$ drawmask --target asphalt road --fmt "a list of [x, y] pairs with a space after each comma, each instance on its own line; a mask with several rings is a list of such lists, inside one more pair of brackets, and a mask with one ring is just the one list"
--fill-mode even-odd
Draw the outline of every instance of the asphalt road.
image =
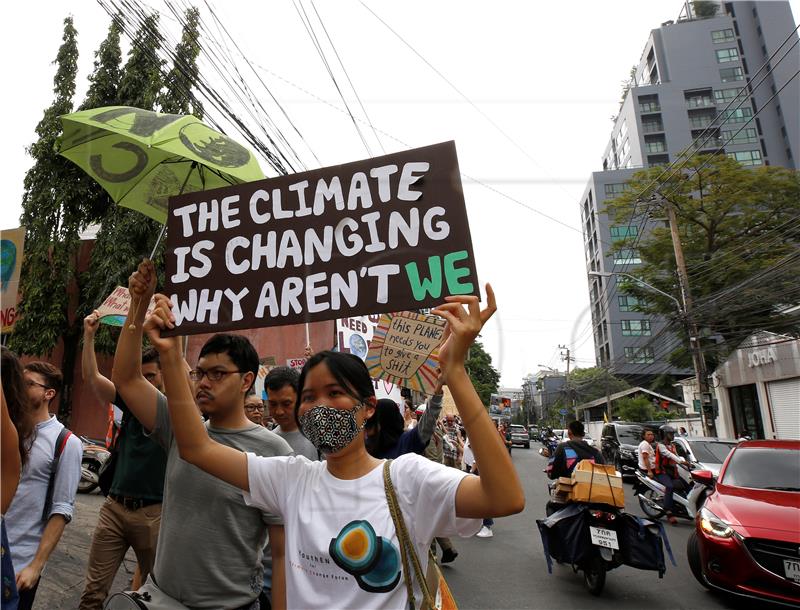
[[[541, 543], [535, 520], [543, 517], [547, 495], [546, 478], [542, 471], [546, 461], [538, 453], [539, 444], [534, 442], [530, 450], [515, 448], [512, 456], [525, 490], [528, 505], [523, 513], [496, 521], [493, 538], [485, 539], [475, 538], [454, 540], [459, 555], [455, 562], [444, 566], [445, 576], [461, 609], [521, 609], [525, 608], [581, 610], [585, 608], [598, 609], [672, 610], [728, 608], [738, 610], [750, 610], [769, 606], [721, 596], [707, 591], [694, 580], [686, 562], [685, 547], [692, 526], [685, 521], [667, 530], [678, 567], [669, 564], [664, 578], [660, 580], [655, 572], [646, 572], [623, 566], [609, 573], [603, 594], [596, 599], [585, 590], [580, 573], [575, 575], [569, 567], [554, 564], [552, 574], [548, 574]], [[37, 595], [36, 610], [77, 609], [82, 588], [91, 537], [103, 497], [96, 493], [88, 495], [78, 494], [75, 519], [67, 527], [60, 543], [51, 557]], [[136, 562], [130, 551], [115, 580], [112, 591], [122, 590], [130, 580]], [[641, 514], [630, 487], [625, 485], [627, 510], [635, 514]]]
[[[493, 538], [454, 539], [459, 555], [455, 562], [443, 566], [444, 573], [460, 609], [569, 609], [658, 610], [732, 608], [741, 610], [754, 608], [753, 603], [725, 597], [708, 591], [698, 584], [690, 572], [686, 559], [686, 543], [693, 524], [684, 520], [676, 526], [666, 526], [677, 567], [667, 563], [667, 572], [661, 580], [656, 572], [644, 571], [622, 566], [608, 573], [605, 589], [600, 597], [593, 597], [584, 587], [581, 573], [575, 574], [569, 566], [553, 564], [553, 574], [548, 574], [541, 540], [534, 520], [544, 518], [544, 510], [547, 499], [547, 479], [542, 471], [547, 461], [538, 454], [539, 443], [533, 443], [530, 450], [514, 447], [512, 457], [526, 493], [526, 509], [519, 515], [496, 520]], [[625, 484], [626, 511], [643, 516], [630, 486]]]

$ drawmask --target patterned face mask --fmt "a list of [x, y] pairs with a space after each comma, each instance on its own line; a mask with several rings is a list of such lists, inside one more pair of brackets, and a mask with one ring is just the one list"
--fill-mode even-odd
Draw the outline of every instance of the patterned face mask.
[[324, 405], [315, 406], [299, 417], [300, 430], [321, 453], [330, 454], [338, 452], [350, 444], [359, 434], [363, 428], [366, 421], [359, 426], [356, 419], [356, 414], [364, 405], [360, 404], [351, 409], [339, 409]]

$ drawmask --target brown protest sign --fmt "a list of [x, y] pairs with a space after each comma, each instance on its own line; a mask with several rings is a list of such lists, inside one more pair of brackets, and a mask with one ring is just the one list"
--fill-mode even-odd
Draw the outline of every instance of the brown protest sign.
[[170, 198], [165, 292], [173, 301], [177, 327], [171, 334], [187, 334], [291, 324], [394, 311], [419, 309], [440, 304], [447, 295], [480, 294], [454, 142], [445, 143], [313, 171]]
[[[116, 326], [123, 326], [130, 307], [131, 299], [129, 291], [127, 288], [118, 285], [114, 290], [97, 309], [101, 323]], [[147, 317], [155, 308], [155, 299], [151, 298], [146, 314]]]
[[388, 380], [395, 384], [428, 394], [433, 394], [437, 380], [438, 352], [444, 334], [445, 322], [442, 318], [409, 312], [400, 312], [392, 314], [383, 314], [373, 336], [365, 362], [371, 377]]

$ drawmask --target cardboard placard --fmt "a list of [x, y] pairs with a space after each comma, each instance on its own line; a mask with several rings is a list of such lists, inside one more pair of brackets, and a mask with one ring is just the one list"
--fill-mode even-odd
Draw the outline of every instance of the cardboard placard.
[[438, 352], [443, 338], [446, 324], [445, 320], [436, 316], [428, 316], [407, 311], [391, 314], [383, 314], [373, 336], [365, 362], [373, 378], [386, 379], [398, 385], [422, 392], [429, 395], [433, 394], [437, 380]]
[[307, 360], [305, 357], [300, 357], [294, 358], [287, 359], [286, 365], [291, 368], [298, 370], [301, 370], [304, 366]]
[[478, 281], [454, 142], [444, 143], [323, 169], [170, 198], [165, 292], [173, 301], [177, 327], [167, 334], [189, 334], [283, 325], [402, 310], [412, 310], [440, 304], [447, 295], [479, 295]]
[[26, 229], [22, 227], [0, 231], [0, 319], [2, 327], [2, 333], [11, 333], [17, 318], [17, 307], [19, 300], [19, 287], [20, 273], [23, 260], [25, 236]]
[[[100, 317], [100, 323], [119, 327], [123, 326], [130, 309], [131, 299], [129, 289], [118, 285], [97, 309]], [[145, 319], [150, 315], [155, 308], [155, 300], [153, 296], [150, 301], [145, 315]]]

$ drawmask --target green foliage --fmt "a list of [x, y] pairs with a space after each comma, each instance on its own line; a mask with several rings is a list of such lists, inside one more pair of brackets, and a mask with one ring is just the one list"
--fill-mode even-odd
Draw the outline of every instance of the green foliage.
[[191, 8], [186, 11], [186, 20], [184, 24], [181, 41], [176, 47], [173, 67], [168, 74], [165, 80], [166, 87], [159, 99], [162, 112], [181, 114], [192, 114], [199, 119], [203, 118], [204, 112], [202, 104], [194, 95], [193, 90], [197, 85], [199, 73], [196, 61], [201, 49], [199, 41], [199, 11], [195, 8]]
[[484, 405], [490, 405], [491, 394], [497, 392], [500, 376], [498, 372], [492, 365], [492, 360], [490, 355], [485, 351], [481, 342], [476, 340], [471, 347], [469, 351], [469, 355], [466, 361], [466, 369], [481, 400]]
[[64, 19], [63, 41], [56, 58], [57, 71], [54, 80], [55, 99], [35, 129], [39, 139], [27, 150], [35, 162], [24, 178], [23, 211], [21, 222], [26, 229], [25, 256], [21, 272], [21, 300], [18, 320], [9, 342], [10, 348], [22, 354], [41, 355], [50, 354], [57, 344], [64, 328], [68, 325], [67, 314], [68, 301], [67, 290], [74, 273], [74, 260], [79, 244], [79, 232], [84, 226], [84, 211], [81, 200], [76, 194], [80, 171], [70, 162], [56, 154], [53, 147], [60, 128], [59, 115], [72, 112], [78, 56], [77, 36], [72, 17]]
[[628, 397], [622, 398], [614, 402], [614, 415], [623, 421], [638, 422], [650, 421], [656, 418], [658, 410], [653, 406], [651, 401], [647, 398], [640, 396], [634, 398]]
[[632, 387], [627, 382], [611, 374], [607, 369], [599, 367], [590, 368], [578, 368], [571, 372], [564, 391], [570, 400], [564, 400], [564, 405], [568, 405], [573, 398], [577, 404], [588, 402]]
[[716, 15], [719, 9], [718, 3], [710, 0], [693, 0], [692, 4], [695, 17], [702, 18], [712, 17]]
[[[701, 332], [701, 339], [708, 364], [711, 369], [745, 338], [760, 329], [797, 334], [800, 330], [800, 315], [782, 313], [786, 305], [796, 303], [800, 297], [800, 255], [800, 173], [773, 165], [748, 169], [724, 155], [692, 157], [684, 172], [661, 182], [659, 192], [674, 205], [689, 277], [690, 290], [694, 301], [694, 315]], [[634, 273], [643, 280], [680, 299], [673, 248], [669, 228], [661, 226], [636, 244], [643, 263]], [[647, 208], [651, 218], [664, 218], [663, 201], [659, 196], [648, 198], [653, 191], [652, 184], [662, 172], [662, 168], [652, 168], [636, 174], [629, 183], [630, 189], [607, 204], [611, 222], [619, 225], [629, 223], [637, 194], [646, 191], [636, 209], [639, 215]], [[642, 300], [641, 312], [664, 315], [685, 340], [669, 357], [675, 366], [687, 367], [692, 365], [683, 323], [673, 301], [633, 282], [621, 282], [620, 292], [630, 294]], [[632, 247], [635, 237], [615, 243], [615, 250]], [[641, 224], [640, 215], [631, 224]]]

